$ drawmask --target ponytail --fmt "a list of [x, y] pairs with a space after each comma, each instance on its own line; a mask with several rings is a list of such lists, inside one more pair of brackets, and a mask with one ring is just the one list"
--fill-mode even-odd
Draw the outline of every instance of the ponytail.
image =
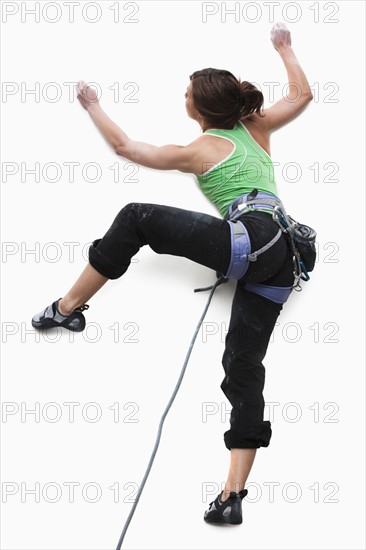
[[240, 101], [241, 107], [240, 116], [245, 117], [255, 112], [259, 114], [261, 109], [263, 105], [264, 100], [262, 92], [256, 88], [256, 86], [247, 81], [242, 81], [244, 82], [240, 82]]

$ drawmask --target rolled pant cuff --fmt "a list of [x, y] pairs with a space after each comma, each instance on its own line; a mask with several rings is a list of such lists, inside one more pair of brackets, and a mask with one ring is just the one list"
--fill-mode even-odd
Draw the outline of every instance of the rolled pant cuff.
[[92, 267], [102, 275], [110, 279], [116, 279], [122, 276], [127, 270], [130, 262], [125, 266], [117, 265], [112, 263], [97, 247], [97, 246], [102, 239], [98, 239], [93, 241], [92, 245], [89, 248], [89, 262]]
[[257, 425], [249, 427], [240, 433], [232, 429], [231, 429], [224, 433], [224, 438], [225, 446], [230, 450], [233, 448], [251, 448], [268, 447], [272, 435], [271, 424], [269, 421], [264, 421]]

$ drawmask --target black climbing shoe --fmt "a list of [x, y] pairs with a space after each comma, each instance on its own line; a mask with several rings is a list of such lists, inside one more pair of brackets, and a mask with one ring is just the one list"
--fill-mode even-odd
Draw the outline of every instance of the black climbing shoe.
[[80, 332], [84, 330], [85, 326], [85, 318], [82, 312], [90, 307], [86, 304], [81, 306], [76, 309], [68, 316], [63, 316], [58, 310], [57, 305], [59, 300], [54, 302], [44, 310], [37, 314], [32, 319], [32, 326], [37, 329], [46, 329], [54, 327], [63, 327], [71, 331]]
[[247, 495], [248, 491], [245, 488], [238, 493], [234, 492], [230, 492], [229, 498], [222, 503], [220, 500], [221, 493], [214, 501], [210, 503], [209, 508], [204, 515], [204, 520], [209, 523], [222, 524], [242, 524], [242, 499]]

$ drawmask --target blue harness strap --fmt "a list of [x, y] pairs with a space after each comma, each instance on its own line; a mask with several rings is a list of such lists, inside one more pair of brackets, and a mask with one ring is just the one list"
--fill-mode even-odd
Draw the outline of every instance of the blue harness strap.
[[272, 213], [274, 209], [282, 204], [279, 198], [270, 193], [264, 192], [259, 192], [254, 189], [251, 193], [247, 193], [240, 196], [231, 203], [228, 208], [228, 211], [224, 219], [235, 219], [245, 213], [248, 212], [260, 209], [268, 211]]
[[255, 293], [276, 303], [282, 304], [286, 302], [293, 289], [293, 286], [285, 287], [279, 287], [255, 283], [246, 282], [244, 285], [247, 290]]
[[228, 221], [231, 234], [231, 258], [227, 273], [224, 277], [227, 279], [239, 279], [244, 276], [249, 266], [249, 261], [248, 257], [251, 252], [251, 245], [249, 235], [243, 223], [237, 220], [233, 221]]

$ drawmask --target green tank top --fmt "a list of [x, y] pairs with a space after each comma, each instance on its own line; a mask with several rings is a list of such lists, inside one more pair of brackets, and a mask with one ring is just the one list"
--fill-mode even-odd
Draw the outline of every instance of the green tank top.
[[240, 120], [232, 130], [214, 129], [206, 130], [203, 134], [215, 135], [228, 140], [234, 145], [233, 151], [222, 161], [216, 164], [212, 163], [206, 163], [206, 171], [201, 175], [195, 174], [202, 191], [217, 208], [222, 216], [226, 214], [229, 206], [238, 196], [251, 192], [255, 187], [259, 191], [273, 194], [277, 196], [277, 190], [274, 175], [272, 160], [262, 147], [257, 143]]

